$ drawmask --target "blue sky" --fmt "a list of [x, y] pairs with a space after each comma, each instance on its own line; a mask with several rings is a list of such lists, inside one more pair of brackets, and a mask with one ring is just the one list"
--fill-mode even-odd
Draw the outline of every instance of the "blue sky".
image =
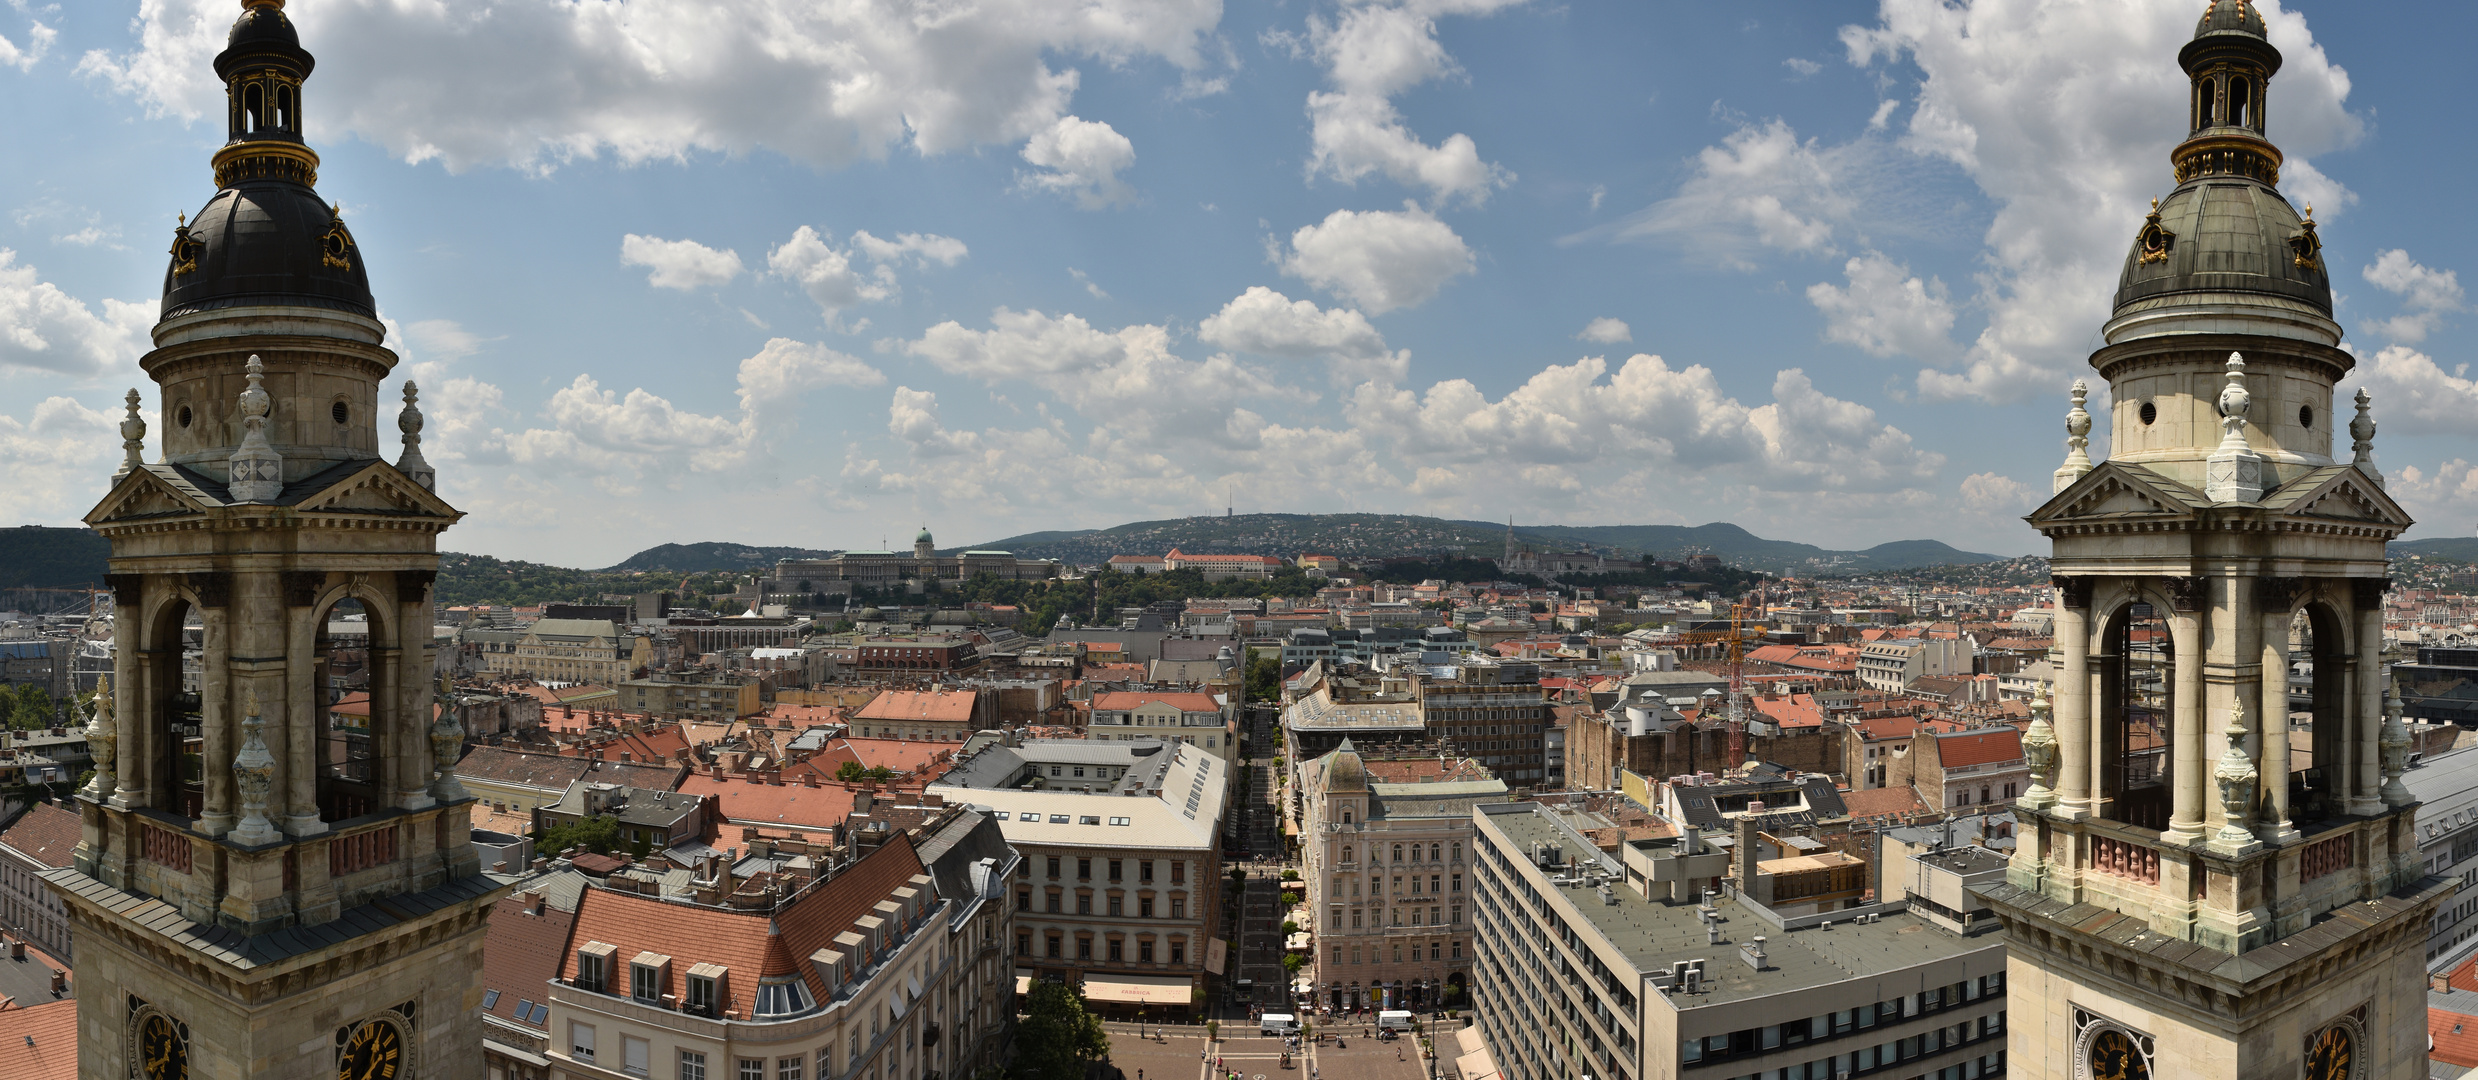
[[[2044, 547], [2021, 522], [2062, 457], [2061, 418], [2147, 198], [2167, 193], [2184, 88], [2174, 60], [2201, 2], [1554, 3], [1459, 0], [1213, 4], [1210, 0], [986, 0], [982, 3], [296, 0], [288, 8], [320, 62], [304, 98], [324, 196], [343, 203], [407, 374], [421, 381], [442, 494], [469, 513], [447, 548], [593, 567], [665, 540], [876, 546], [926, 522], [946, 544], [1200, 512], [1378, 510], [1570, 524], [1735, 521], [1762, 534], [1847, 548], [1921, 535], [2006, 554]], [[156, 309], [173, 215], [206, 201], [220, 92], [207, 65], [239, 7], [233, 0], [41, 5], [0, 7], [0, 78], [13, 150], [0, 166], [0, 520], [68, 524], [91, 506], [119, 454], [114, 425]], [[2287, 63], [2271, 89], [2270, 133], [2290, 156], [2283, 191], [2315, 206], [2361, 382], [2375, 393], [2378, 460], [2425, 535], [2466, 535], [2478, 516], [2478, 400], [2456, 253], [2473, 249], [2461, 55], [2478, 22], [2468, 5], [2264, 5]]]

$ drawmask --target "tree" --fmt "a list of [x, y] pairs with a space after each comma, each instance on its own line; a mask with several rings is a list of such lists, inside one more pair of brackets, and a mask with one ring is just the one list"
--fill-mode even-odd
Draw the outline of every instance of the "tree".
[[1285, 953], [1282, 963], [1288, 974], [1295, 976], [1304, 968], [1306, 961], [1305, 955], [1300, 953]]
[[1029, 991], [1026, 1015], [1017, 1028], [1015, 1072], [1024, 1080], [1083, 1080], [1089, 1064], [1107, 1057], [1110, 1042], [1098, 1018], [1088, 1013], [1076, 993], [1060, 983], [1036, 981]]
[[1299, 896], [1296, 892], [1285, 891], [1280, 894], [1280, 900], [1284, 907], [1288, 908], [1296, 905], [1299, 901]]
[[1279, 703], [1281, 695], [1281, 664], [1278, 658], [1265, 656], [1252, 656], [1247, 666], [1246, 685], [1246, 697], [1249, 702]]
[[542, 831], [537, 838], [536, 851], [546, 856], [556, 856], [558, 852], [574, 847], [599, 854], [608, 854], [622, 844], [615, 819], [597, 816], [554, 825]]
[[1296, 921], [1286, 919], [1282, 924], [1281, 929], [1285, 936], [1298, 933], [1300, 929], [1299, 925]]

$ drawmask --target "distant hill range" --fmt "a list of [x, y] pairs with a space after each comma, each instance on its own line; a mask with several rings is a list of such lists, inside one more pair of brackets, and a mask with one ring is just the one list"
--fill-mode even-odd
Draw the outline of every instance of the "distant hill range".
[[[1302, 553], [1331, 554], [1348, 559], [1416, 555], [1453, 555], [1491, 559], [1504, 553], [1507, 529], [1504, 524], [1402, 515], [1352, 514], [1303, 515], [1258, 514], [1139, 522], [1106, 529], [1029, 533], [976, 546], [1011, 551], [1019, 555], [1093, 564], [1116, 554], [1161, 554], [1175, 547], [1189, 552], [1259, 554], [1291, 558]], [[1517, 526], [1514, 540], [1537, 551], [1600, 550], [1667, 560], [1708, 553], [1733, 566], [1782, 573], [1889, 571], [1927, 566], [2000, 562], [2003, 556], [1963, 551], [1934, 540], [1895, 541], [1860, 551], [1837, 551], [1806, 544], [1764, 539], [1726, 522], [1698, 526]]]
[[2418, 555], [2428, 559], [2439, 559], [2462, 562], [2478, 563], [2478, 537], [2452, 537], [2395, 542], [2388, 545], [2387, 554], [2391, 556]]
[[658, 570], [684, 573], [713, 572], [770, 568], [780, 559], [821, 558], [831, 555], [833, 551], [794, 547], [756, 546], [725, 542], [699, 542], [684, 544], [665, 544], [646, 549], [617, 564], [602, 569], [603, 574]]
[[109, 542], [88, 528], [23, 527], [0, 529], [0, 589], [39, 588], [61, 589], [102, 586], [107, 568]]

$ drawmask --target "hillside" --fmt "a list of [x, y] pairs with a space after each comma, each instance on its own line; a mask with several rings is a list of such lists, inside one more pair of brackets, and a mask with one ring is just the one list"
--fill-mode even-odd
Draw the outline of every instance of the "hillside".
[[89, 529], [24, 526], [0, 530], [0, 589], [33, 588], [70, 588], [102, 584], [110, 543]]
[[685, 544], [669, 543], [646, 549], [617, 564], [601, 569], [601, 573], [623, 573], [643, 571], [712, 572], [768, 568], [783, 558], [821, 558], [831, 555], [832, 551], [794, 547], [756, 546], [725, 542], [698, 542]]
[[2461, 562], [2478, 563], [2478, 537], [2453, 537], [2394, 542], [2387, 546], [2387, 554], [2393, 557], [2416, 555], [2429, 559], [2438, 559]]
[[[1094, 564], [1115, 554], [1158, 554], [1172, 549], [1291, 556], [1308, 552], [1352, 558], [1397, 555], [1450, 555], [1492, 559], [1505, 549], [1506, 525], [1402, 515], [1354, 514], [1312, 515], [1260, 514], [1137, 522], [1106, 529], [1025, 534], [978, 545], [1028, 556]], [[1698, 526], [1517, 526], [1515, 540], [1536, 550], [1608, 550], [1676, 559], [1689, 554], [1712, 554], [1730, 565], [1779, 573], [1862, 572], [2002, 561], [2000, 556], [1962, 551], [1935, 540], [1894, 541], [1861, 551], [1838, 551], [1801, 543], [1764, 539], [1726, 522]]]

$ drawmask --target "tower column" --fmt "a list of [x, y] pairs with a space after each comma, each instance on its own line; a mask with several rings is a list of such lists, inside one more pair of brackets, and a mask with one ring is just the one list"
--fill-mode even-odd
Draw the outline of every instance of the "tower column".
[[285, 762], [279, 802], [282, 818], [278, 826], [292, 836], [311, 836], [327, 831], [316, 802], [319, 765], [315, 757], [316, 739], [326, 720], [318, 706], [324, 693], [317, 677], [317, 664], [314, 654], [319, 628], [316, 608], [290, 608], [287, 619], [291, 631], [288, 636], [285, 709], [281, 721], [281, 744], [271, 741], [270, 749], [278, 752]]
[[2067, 819], [2079, 819], [2092, 814], [2093, 725], [2091, 721], [2092, 691], [2089, 658], [2088, 584], [2079, 589], [2060, 587], [2056, 620], [2056, 640], [2062, 656], [2056, 678], [2055, 724], [2060, 754], [2058, 793], [2058, 812]]
[[[2293, 613], [2287, 603], [2259, 603], [2260, 610], [2249, 611], [2261, 637], [2260, 671], [2256, 679], [2258, 728], [2261, 733], [2258, 769], [2266, 794], [2259, 812], [2258, 836], [2267, 843], [2280, 844], [2295, 840], [2301, 835], [2292, 822], [2290, 799], [2291, 753], [2287, 689], [2289, 621]], [[2287, 595], [2285, 589], [2276, 589], [2279, 595]]]
[[[232, 610], [228, 587], [224, 604], [203, 609], [203, 634], [200, 731], [201, 743], [201, 805], [193, 827], [203, 835], [220, 836], [236, 823], [220, 796], [225, 791], [216, 781], [227, 772], [231, 755], [229, 732], [239, 690], [230, 675]], [[177, 770], [169, 781], [176, 811], [189, 817], [185, 804], [185, 785]]]
[[2357, 651], [2346, 741], [2351, 753], [2348, 813], [2372, 817], [2386, 810], [2380, 794], [2379, 747], [2383, 679], [2381, 590], [2378, 584], [2360, 581], [2356, 590]]
[[[2179, 843], [2194, 843], [2203, 837], [2203, 807], [2206, 800], [2204, 775], [2211, 759], [2203, 751], [2203, 724], [2202, 619], [2193, 608], [2201, 605], [2181, 600], [2168, 619], [2172, 639], [2174, 670], [2171, 763], [2172, 813], [2167, 835]], [[2212, 581], [2195, 581], [2191, 595], [2199, 600]]]
[[[108, 804], [122, 811], [143, 803], [143, 780], [137, 772], [144, 757], [139, 749], [149, 733], [149, 713], [155, 708], [156, 693], [147, 672], [153, 642], [146, 640], [144, 630], [149, 614], [143, 601], [125, 604], [116, 599], [114, 643], [115, 722], [120, 735], [115, 755], [116, 790], [107, 795]], [[125, 863], [127, 852], [115, 850], [110, 858]]]

